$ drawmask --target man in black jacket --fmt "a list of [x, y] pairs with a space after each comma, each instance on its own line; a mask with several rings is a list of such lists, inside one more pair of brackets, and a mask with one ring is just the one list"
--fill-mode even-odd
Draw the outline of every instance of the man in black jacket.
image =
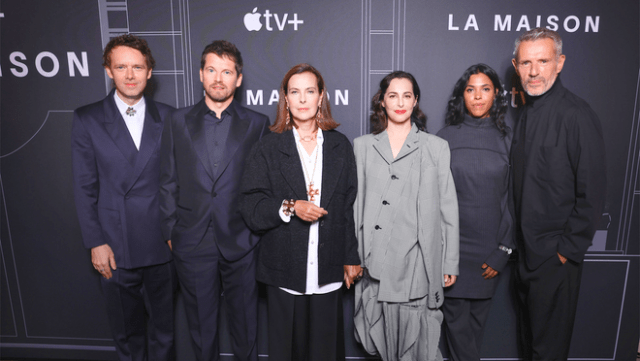
[[511, 153], [516, 223], [516, 239], [519, 256], [516, 277], [518, 292], [521, 303], [522, 338], [526, 360], [567, 360], [577, 303], [584, 255], [591, 243], [604, 203], [606, 186], [604, 145], [599, 118], [586, 102], [564, 88], [558, 76], [564, 65], [565, 57], [562, 53], [562, 40], [556, 32], [545, 28], [536, 28], [525, 33], [516, 40], [513, 63], [526, 95], [526, 101], [515, 129]]
[[218, 316], [221, 303], [225, 301], [234, 359], [241, 361], [257, 361], [258, 290], [255, 276], [256, 259], [254, 251], [260, 237], [250, 231], [241, 217], [238, 206], [239, 188], [247, 156], [253, 145], [268, 132], [269, 117], [244, 107], [234, 99], [235, 90], [241, 85], [243, 63], [241, 54], [234, 44], [223, 40], [217, 40], [206, 46], [201, 57], [200, 77], [204, 90], [204, 98], [195, 105], [176, 110], [166, 122], [162, 139], [160, 181], [161, 208], [164, 215], [163, 232], [165, 239], [171, 241], [196, 360], [201, 361], [216, 361], [220, 359]]

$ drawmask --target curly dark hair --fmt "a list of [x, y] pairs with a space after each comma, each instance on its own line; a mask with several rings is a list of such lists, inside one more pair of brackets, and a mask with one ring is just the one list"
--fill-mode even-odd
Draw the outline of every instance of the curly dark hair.
[[234, 44], [225, 40], [216, 40], [206, 46], [202, 53], [201, 60], [201, 69], [204, 69], [206, 62], [206, 58], [208, 54], [213, 53], [221, 57], [227, 57], [234, 61], [237, 74], [239, 75], [242, 74], [243, 64], [241, 53]]
[[497, 73], [492, 68], [485, 64], [479, 63], [468, 68], [458, 80], [455, 85], [450, 99], [448, 103], [445, 121], [446, 125], [457, 125], [462, 123], [466, 114], [468, 114], [465, 104], [464, 97], [464, 92], [471, 76], [480, 73], [485, 74], [491, 81], [496, 91], [496, 95], [492, 106], [490, 109], [490, 115], [497, 127], [503, 135], [507, 133], [507, 127], [504, 120], [508, 104], [508, 99], [502, 84]]
[[149, 47], [147, 41], [132, 34], [123, 34], [110, 40], [104, 49], [103, 58], [103, 67], [110, 67], [111, 63], [111, 54], [114, 48], [121, 46], [126, 46], [138, 50], [145, 56], [148, 69], [153, 69], [155, 66], [155, 61], [152, 55]]
[[301, 63], [291, 68], [285, 75], [282, 81], [279, 92], [279, 100], [275, 122], [270, 127], [271, 132], [280, 133], [292, 129], [295, 125], [294, 121], [286, 122], [287, 116], [291, 116], [290, 112], [286, 105], [286, 97], [288, 93], [288, 86], [289, 81], [293, 75], [300, 74], [307, 72], [315, 75], [317, 81], [318, 91], [322, 94], [323, 100], [318, 111], [323, 117], [316, 117], [317, 126], [324, 131], [332, 130], [341, 125], [335, 121], [332, 116], [329, 102], [326, 96], [326, 88], [323, 77], [318, 70], [311, 65], [306, 63]]
[[387, 128], [388, 122], [386, 111], [382, 104], [387, 90], [392, 80], [397, 79], [407, 79], [412, 83], [413, 91], [416, 100], [416, 104], [411, 115], [411, 122], [417, 126], [419, 130], [426, 131], [427, 116], [421, 111], [419, 106], [420, 94], [420, 89], [415, 79], [410, 73], [402, 71], [394, 71], [383, 78], [380, 82], [379, 89], [372, 99], [372, 113], [370, 117], [371, 127], [371, 132], [374, 134], [379, 134]]

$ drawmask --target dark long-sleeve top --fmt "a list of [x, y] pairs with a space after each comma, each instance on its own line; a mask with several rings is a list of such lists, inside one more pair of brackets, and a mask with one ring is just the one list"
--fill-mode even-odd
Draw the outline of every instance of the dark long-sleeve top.
[[[241, 187], [240, 211], [249, 228], [262, 234], [257, 263], [257, 280], [269, 285], [287, 288], [301, 293], [305, 293], [310, 222], [306, 222], [295, 216], [287, 223], [280, 218], [279, 211], [284, 199], [306, 200], [307, 196], [303, 171], [292, 131], [273, 133], [264, 137], [254, 147], [248, 159]], [[343, 281], [343, 265], [360, 265], [353, 216], [353, 204], [356, 198], [357, 184], [355, 158], [351, 144], [343, 134], [334, 130], [323, 132], [322, 194], [320, 206], [329, 212], [319, 220], [318, 269], [318, 283], [323, 284]]]
[[492, 118], [479, 119], [467, 115], [461, 124], [448, 126], [439, 131], [437, 135], [448, 141], [451, 152], [451, 167], [458, 199], [460, 230], [460, 274], [455, 284], [445, 290], [445, 297], [470, 298], [482, 299], [493, 297], [499, 277], [486, 280], [481, 276], [484, 271], [481, 267], [485, 263], [500, 273], [509, 259], [509, 254], [498, 248], [502, 245], [510, 249], [514, 249], [513, 223], [509, 207], [509, 150], [511, 142], [511, 130], [505, 136], [500, 132]]
[[582, 262], [585, 253], [590, 245], [603, 209], [606, 187], [605, 149], [600, 121], [595, 113], [587, 103], [563, 87], [558, 77], [556, 82], [547, 93], [537, 97], [529, 97], [515, 129], [511, 153], [513, 172], [514, 201], [517, 226], [516, 239], [519, 249], [523, 249], [527, 266], [533, 270], [545, 261], [559, 253], [574, 262]]

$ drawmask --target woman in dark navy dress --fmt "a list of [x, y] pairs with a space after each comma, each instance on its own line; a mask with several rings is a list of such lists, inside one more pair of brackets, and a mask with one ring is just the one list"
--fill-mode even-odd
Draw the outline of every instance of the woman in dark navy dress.
[[506, 125], [504, 119], [507, 108], [507, 98], [503, 87], [496, 72], [485, 64], [476, 64], [466, 70], [455, 86], [447, 108], [446, 125], [437, 135], [449, 142], [451, 153], [451, 167], [458, 197], [460, 230], [460, 257], [458, 282], [445, 290], [445, 301], [443, 307], [445, 328], [451, 360], [479, 360], [484, 325], [487, 318], [500, 273], [506, 264], [514, 246], [512, 234], [512, 220], [508, 207], [509, 163], [509, 152], [511, 141], [511, 131]]

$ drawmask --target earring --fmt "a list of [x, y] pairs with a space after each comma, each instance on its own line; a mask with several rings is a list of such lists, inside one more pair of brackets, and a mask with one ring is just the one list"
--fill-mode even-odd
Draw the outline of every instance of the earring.
[[316, 118], [316, 122], [317, 124], [321, 124], [323, 121], [324, 120], [323, 117], [321, 110], [319, 110], [317, 115]]
[[290, 122], [290, 113], [289, 108], [287, 103], [286, 109], [287, 111], [286, 124], [288, 125]]
[[323, 122], [322, 105], [322, 100], [321, 100], [319, 105], [316, 117], [316, 124], [320, 124]]

